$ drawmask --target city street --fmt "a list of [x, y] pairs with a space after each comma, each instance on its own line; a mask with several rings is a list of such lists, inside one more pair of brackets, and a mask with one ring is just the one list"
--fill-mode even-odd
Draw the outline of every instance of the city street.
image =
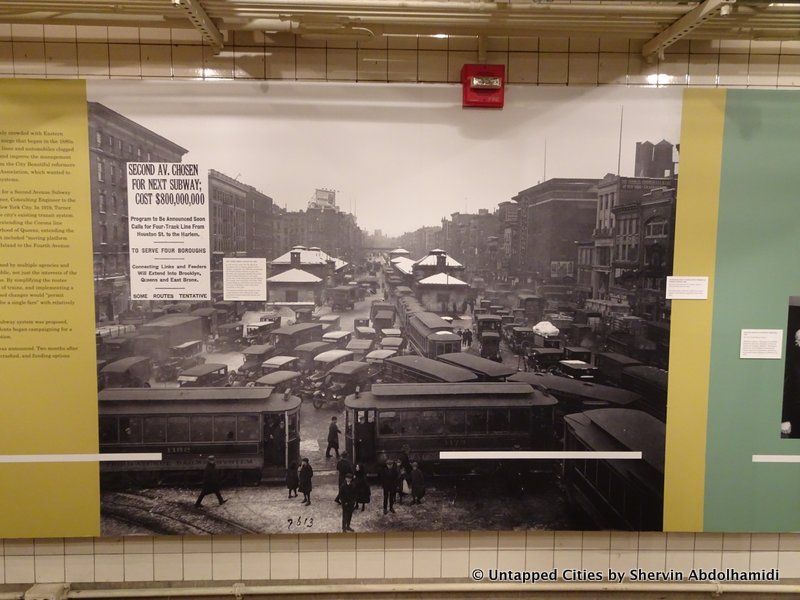
[[[290, 533], [311, 533], [340, 531], [341, 509], [335, 502], [337, 479], [334, 473], [321, 474], [315, 470], [311, 506], [301, 505], [302, 497], [289, 499], [285, 485], [223, 488], [224, 505], [219, 506], [213, 495], [205, 497], [202, 508], [194, 508], [198, 488], [154, 488], [131, 492], [103, 492], [102, 497], [102, 530], [105, 535], [153, 534]], [[358, 508], [351, 525], [356, 531], [439, 530], [553, 529], [574, 530], [582, 526], [571, 513], [552, 476], [533, 481], [528, 489], [521, 491], [508, 490], [502, 482], [487, 477], [475, 476], [471, 478], [429, 478], [426, 495], [421, 504], [412, 506], [408, 498], [400, 505], [395, 505], [395, 513], [382, 514], [382, 489], [372, 480], [371, 501], [362, 513]]]
[[[333, 501], [337, 491], [336, 458], [326, 459], [327, 435], [331, 417], [339, 417], [340, 429], [344, 430], [344, 413], [331, 408], [315, 409], [310, 402], [304, 402], [300, 408], [301, 457], [308, 457], [314, 470], [312, 506], [303, 506], [298, 498], [287, 499], [287, 491], [282, 482], [263, 483], [258, 486], [241, 486], [222, 489], [227, 502], [220, 507], [213, 496], [208, 496], [199, 510], [193, 506], [199, 490], [185, 487], [159, 487], [132, 492], [108, 491], [102, 494], [102, 529], [107, 535], [149, 534], [261, 533], [279, 531], [301, 533], [338, 531], [341, 521], [341, 508]], [[580, 526], [569, 510], [554, 475], [541, 475], [527, 483], [525, 489], [511, 488], [502, 480], [477, 475], [470, 477], [428, 477], [427, 492], [422, 504], [411, 506], [408, 497], [403, 505], [396, 505], [396, 514], [382, 515], [382, 490], [372, 481], [372, 497], [364, 512], [356, 511], [352, 527], [359, 531], [410, 530], [421, 528], [443, 530], [515, 528], [570, 529]], [[352, 331], [355, 318], [369, 318], [371, 302], [382, 297], [374, 295], [356, 303], [353, 310], [340, 313], [342, 330]], [[206, 362], [224, 363], [232, 370], [241, 366], [243, 359], [241, 352], [207, 353]], [[501, 352], [504, 363], [516, 367], [518, 359], [503, 345]], [[453, 323], [456, 329], [472, 327], [471, 317], [465, 315]], [[340, 435], [340, 449], [345, 450], [344, 435]], [[257, 320], [257, 315], [246, 315], [243, 320]], [[320, 309], [320, 314], [330, 313], [330, 307]], [[477, 344], [467, 351], [478, 353]]]

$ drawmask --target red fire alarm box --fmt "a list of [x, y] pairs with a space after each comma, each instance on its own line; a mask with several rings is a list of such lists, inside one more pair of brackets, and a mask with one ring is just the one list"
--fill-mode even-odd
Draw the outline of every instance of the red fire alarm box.
[[505, 65], [464, 64], [461, 71], [461, 78], [463, 90], [462, 107], [503, 108], [504, 102], [505, 72]]

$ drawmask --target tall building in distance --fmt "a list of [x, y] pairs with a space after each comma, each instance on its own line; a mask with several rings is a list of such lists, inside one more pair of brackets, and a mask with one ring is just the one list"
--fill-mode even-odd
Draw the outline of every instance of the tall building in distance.
[[188, 150], [100, 103], [88, 102], [88, 110], [91, 183], [90, 187], [93, 243], [95, 308], [97, 321], [111, 321], [130, 308], [130, 292], [128, 210], [126, 162], [180, 162]]
[[577, 178], [554, 178], [519, 192], [514, 198], [519, 207], [518, 258], [520, 280], [537, 285], [571, 283], [576, 277], [577, 243], [591, 235], [594, 226], [597, 209], [597, 179]]
[[273, 199], [253, 187], [210, 168], [208, 175], [208, 189], [210, 225], [211, 277], [212, 294], [218, 296], [222, 294], [222, 259], [226, 257], [269, 257], [273, 254], [272, 239]]

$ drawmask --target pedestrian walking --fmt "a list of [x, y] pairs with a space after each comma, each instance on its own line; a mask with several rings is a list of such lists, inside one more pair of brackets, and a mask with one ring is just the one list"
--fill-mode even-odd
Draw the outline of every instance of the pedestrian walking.
[[221, 492], [219, 474], [216, 468], [215, 456], [208, 456], [203, 475], [203, 482], [201, 492], [196, 501], [195, 507], [200, 507], [205, 496], [213, 493], [217, 498], [220, 506], [228, 500], [223, 499]]
[[302, 458], [301, 465], [298, 471], [298, 490], [305, 495], [302, 504], [309, 505], [311, 504], [310, 496], [312, 489], [313, 470], [309, 462], [308, 458]]
[[351, 527], [351, 521], [353, 513], [356, 507], [357, 499], [357, 490], [354, 481], [354, 474], [352, 472], [345, 474], [345, 480], [339, 489], [339, 497], [341, 497], [342, 519], [342, 532], [351, 532], [355, 531]]
[[342, 431], [338, 428], [337, 417], [332, 415], [328, 434], [326, 454], [327, 459], [331, 459], [331, 450], [335, 450], [337, 460], [339, 457], [339, 435]]
[[367, 503], [370, 503], [371, 497], [371, 492], [365, 469], [363, 464], [358, 464], [355, 468], [354, 478], [355, 486], [356, 486], [357, 504], [361, 504], [361, 511], [363, 512]]
[[288, 497], [290, 498], [297, 497], [297, 493], [299, 484], [298, 467], [296, 462], [292, 462], [286, 472], [286, 484], [289, 493]]
[[378, 476], [383, 492], [383, 511], [386, 515], [388, 511], [394, 513], [394, 504], [396, 499], [398, 480], [399, 475], [393, 460], [387, 460], [379, 472]]
[[471, 347], [472, 346], [473, 334], [471, 329], [466, 329], [465, 332], [465, 342], [467, 347]]
[[458, 329], [457, 329], [455, 333], [459, 336], [460, 340], [460, 345], [463, 347], [465, 339], [465, 332], [460, 328]]
[[[348, 454], [345, 450], [342, 454], [336, 466], [338, 474], [338, 483], [339, 489], [344, 484], [346, 475], [354, 473], [354, 464], [348, 459]], [[340, 503], [340, 496], [338, 493], [335, 499], [335, 503]]]
[[417, 462], [412, 462], [412, 469], [410, 475], [410, 483], [412, 498], [412, 504], [420, 504], [423, 496], [424, 496], [426, 491], [425, 486], [425, 480], [423, 472], [421, 471]]

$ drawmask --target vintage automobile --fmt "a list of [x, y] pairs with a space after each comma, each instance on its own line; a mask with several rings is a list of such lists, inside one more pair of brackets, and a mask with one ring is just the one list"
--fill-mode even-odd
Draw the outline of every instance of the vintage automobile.
[[500, 335], [497, 331], [489, 330], [485, 330], [479, 335], [480, 353], [480, 357], [499, 362], [503, 361], [500, 352]]
[[377, 312], [373, 318], [373, 329], [380, 330], [387, 328], [393, 328], [395, 316], [394, 310], [381, 310]]
[[322, 340], [331, 344], [336, 348], [345, 348], [352, 338], [352, 332], [339, 330], [329, 330], [323, 334]]
[[279, 355], [270, 357], [261, 364], [261, 371], [262, 375], [267, 375], [272, 372], [277, 371], [284, 371], [288, 370], [295, 371], [300, 371], [301, 359], [295, 356]]
[[157, 367], [156, 380], [161, 381], [168, 381], [176, 379], [179, 373], [184, 370], [204, 363], [205, 359], [202, 355], [204, 347], [203, 340], [189, 341], [171, 348], [169, 357]]
[[387, 328], [380, 330], [381, 338], [390, 337], [402, 337], [402, 331], [397, 328]]
[[558, 364], [558, 371], [560, 375], [574, 379], [592, 382], [598, 381], [599, 377], [599, 369], [591, 364], [581, 360], [569, 359], [571, 360], [561, 360]]
[[590, 349], [579, 346], [568, 346], [564, 348], [564, 359], [569, 360], [579, 360], [588, 363], [592, 363], [592, 353]]
[[476, 330], [478, 338], [486, 331], [490, 331], [500, 334], [502, 325], [502, 320], [500, 316], [493, 314], [485, 314], [487, 315], [482, 315], [476, 318]]
[[392, 350], [398, 354], [402, 353], [406, 346], [406, 342], [404, 338], [400, 337], [385, 337], [380, 340], [378, 347], [384, 350]]
[[269, 373], [256, 380], [253, 385], [257, 387], [271, 387], [273, 392], [285, 393], [288, 392], [293, 395], [300, 395], [300, 390], [302, 386], [302, 374], [296, 371], [288, 370], [277, 370]]
[[205, 363], [183, 371], [177, 376], [179, 387], [222, 387], [227, 386], [230, 382], [230, 376], [227, 365], [219, 363]]
[[533, 333], [530, 327], [526, 327], [518, 323], [503, 324], [501, 335], [512, 351], [516, 354], [523, 354], [527, 352], [527, 348], [533, 345]]
[[303, 374], [314, 370], [314, 358], [318, 355], [333, 348], [331, 343], [320, 341], [315, 341], [302, 344], [293, 349], [291, 354], [299, 358], [300, 360], [298, 371], [299, 369]]
[[561, 348], [541, 347], [535, 347], [530, 349], [527, 359], [530, 370], [538, 372], [558, 370], [559, 361], [563, 360], [563, 352]]
[[110, 363], [103, 367], [100, 371], [98, 382], [99, 389], [111, 388], [125, 388], [150, 387], [149, 381], [152, 375], [152, 362], [150, 358], [145, 356], [131, 356]]
[[214, 351], [219, 352], [237, 349], [244, 344], [243, 325], [241, 322], [236, 322], [232, 323], [226, 323], [217, 327], [217, 334], [210, 346], [210, 351]]
[[370, 365], [366, 362], [352, 361], [345, 361], [331, 368], [327, 373], [320, 387], [315, 393], [313, 399], [314, 408], [321, 408], [327, 404], [334, 404], [339, 408], [343, 408], [345, 398], [349, 395], [368, 390], [372, 385]]
[[275, 353], [275, 348], [270, 344], [260, 344], [247, 347], [242, 352], [244, 358], [244, 362], [238, 370], [239, 376], [249, 379], [255, 379], [261, 375], [261, 369], [263, 362]]
[[354, 353], [356, 360], [361, 360], [372, 350], [375, 345], [374, 339], [353, 339], [346, 345], [345, 349]]
[[328, 291], [328, 295], [331, 301], [332, 310], [336, 311], [338, 310], [343, 311], [352, 310], [358, 298], [358, 290], [357, 285], [355, 286], [344, 285], [331, 288]]
[[313, 360], [314, 368], [313, 372], [309, 377], [309, 382], [314, 386], [319, 387], [328, 371], [340, 363], [353, 360], [353, 353], [349, 351], [340, 349], [329, 350], [317, 355]]
[[355, 338], [360, 339], [375, 340], [377, 335], [375, 329], [371, 327], [367, 326], [356, 326], [354, 329]]
[[339, 329], [341, 321], [341, 316], [334, 314], [328, 314], [317, 317], [313, 322], [322, 323], [322, 329], [323, 333], [330, 331], [334, 331]]
[[311, 322], [309, 323], [298, 323], [293, 325], [282, 327], [271, 332], [271, 343], [276, 347], [276, 354], [290, 354], [297, 347], [308, 342], [321, 341], [323, 329], [323, 324], [319, 322]]

